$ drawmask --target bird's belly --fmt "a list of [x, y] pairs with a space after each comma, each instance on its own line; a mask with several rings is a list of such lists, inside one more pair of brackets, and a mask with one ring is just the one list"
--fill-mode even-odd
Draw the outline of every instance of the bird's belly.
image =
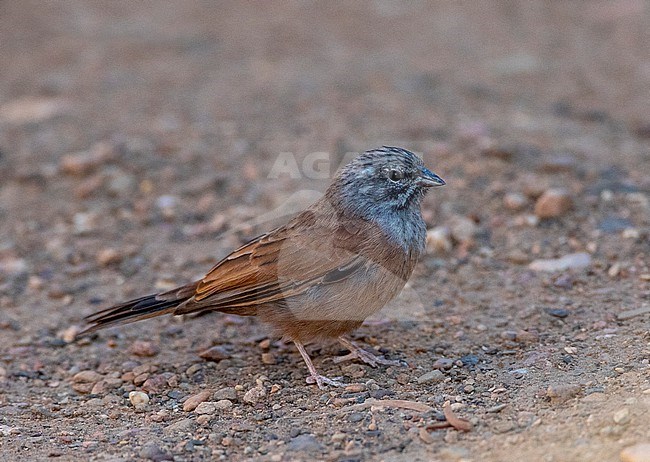
[[400, 292], [406, 281], [379, 265], [373, 264], [343, 280], [330, 284], [320, 284], [297, 296], [285, 299], [282, 303], [258, 308], [258, 314], [263, 322], [270, 324], [278, 333], [291, 339], [306, 342], [339, 336], [360, 326], [365, 319], [381, 309]]

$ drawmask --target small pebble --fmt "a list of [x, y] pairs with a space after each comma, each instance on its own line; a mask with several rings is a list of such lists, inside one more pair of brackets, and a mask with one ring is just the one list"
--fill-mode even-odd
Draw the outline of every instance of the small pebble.
[[273, 365], [277, 362], [274, 354], [270, 352], [264, 352], [266, 353], [262, 353], [261, 358], [263, 363], [269, 365]]
[[365, 391], [367, 388], [365, 384], [350, 384], [345, 387], [345, 391], [348, 392], [353, 393], [357, 393]]
[[214, 346], [210, 348], [199, 353], [200, 357], [209, 361], [219, 362], [219, 361], [230, 358], [232, 355], [222, 346]]
[[214, 393], [213, 399], [217, 401], [222, 400], [226, 400], [235, 401], [237, 398], [237, 393], [234, 387], [227, 387], [219, 390]]
[[453, 367], [454, 361], [450, 359], [446, 358], [439, 358], [433, 363], [432, 367], [438, 369], [450, 369]]
[[538, 259], [531, 262], [528, 266], [530, 270], [540, 272], [546, 272], [563, 271], [572, 268], [583, 268], [589, 266], [591, 263], [591, 257], [588, 253], [580, 252], [579, 253], [569, 254], [559, 258], [553, 259]]
[[570, 313], [569, 310], [561, 308], [556, 308], [552, 309], [549, 309], [545, 311], [551, 316], [558, 318], [564, 318], [568, 317]]
[[243, 397], [243, 401], [251, 404], [255, 404], [259, 402], [265, 398], [266, 394], [266, 389], [261, 386], [257, 386], [252, 388], [245, 393]]
[[199, 404], [203, 402], [208, 400], [211, 396], [213, 392], [206, 390], [191, 396], [183, 403], [183, 411], [188, 412], [195, 410]]
[[151, 460], [155, 462], [173, 460], [173, 456], [162, 449], [154, 443], [147, 443], [140, 451], [138, 455], [144, 459]]
[[550, 385], [547, 389], [546, 394], [550, 399], [551, 397], [551, 402], [558, 403], [562, 403], [567, 401], [575, 397], [580, 393], [581, 389], [581, 385], [571, 384], [558, 384], [554, 385]]
[[420, 384], [427, 383], [436, 383], [444, 380], [444, 375], [439, 369], [435, 369], [424, 374], [417, 378], [417, 382]]
[[85, 370], [79, 372], [73, 376], [72, 381], [75, 383], [95, 383], [103, 379], [105, 377], [95, 371], [89, 370]]
[[89, 150], [66, 155], [62, 156], [59, 165], [60, 170], [65, 173], [72, 175], [85, 175], [91, 172], [97, 168], [103, 163], [108, 161], [113, 157], [114, 153], [112, 146], [109, 144], [100, 142], [96, 144]]
[[195, 413], [201, 415], [205, 414], [210, 415], [214, 414], [217, 411], [216, 402], [205, 401], [200, 403], [199, 403], [194, 410]]
[[147, 406], [150, 400], [149, 396], [145, 393], [140, 391], [131, 391], [128, 396], [131, 403], [136, 409], [141, 409]]
[[223, 410], [231, 408], [233, 406], [233, 402], [227, 399], [222, 399], [215, 402], [215, 408], [219, 410]]
[[509, 193], [504, 196], [504, 203], [505, 207], [511, 210], [517, 211], [522, 209], [526, 206], [527, 202], [527, 198], [523, 194], [519, 193]]
[[175, 375], [171, 373], [164, 373], [162, 374], [158, 374], [148, 377], [142, 385], [142, 390], [152, 393], [160, 393], [170, 386], [170, 378]]
[[66, 343], [71, 343], [76, 340], [76, 337], [79, 332], [81, 332], [81, 328], [78, 326], [74, 325], [67, 328], [63, 331], [61, 333], [59, 337]]
[[573, 207], [573, 201], [568, 191], [564, 189], [550, 189], [546, 191], [537, 199], [534, 210], [536, 216], [542, 219], [549, 218], [556, 218], [562, 216]]
[[107, 266], [111, 265], [116, 264], [122, 261], [123, 255], [119, 253], [116, 249], [111, 248], [107, 248], [99, 251], [96, 257], [97, 263], [101, 266]]
[[301, 452], [306, 452], [311, 454], [318, 453], [322, 450], [322, 447], [318, 441], [313, 435], [307, 434], [302, 434], [295, 437], [291, 440], [287, 446], [288, 450], [292, 451]]

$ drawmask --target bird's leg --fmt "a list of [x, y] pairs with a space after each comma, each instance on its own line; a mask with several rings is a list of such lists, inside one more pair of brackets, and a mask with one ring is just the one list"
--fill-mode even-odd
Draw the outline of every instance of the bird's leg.
[[307, 366], [310, 373], [310, 377], [307, 380], [311, 379], [311, 383], [316, 383], [321, 390], [325, 389], [325, 384], [332, 386], [338, 387], [345, 386], [345, 384], [337, 380], [331, 379], [326, 377], [319, 374], [315, 368], [309, 356], [302, 343], [294, 340], [294, 343], [299, 351]]
[[374, 354], [363, 349], [354, 342], [341, 336], [338, 338], [338, 342], [351, 352], [349, 354], [335, 358], [333, 362], [338, 363], [349, 360], [358, 359], [368, 364], [373, 367], [377, 367], [378, 364], [384, 365], [401, 366], [407, 365], [404, 361], [387, 359], [383, 356]]

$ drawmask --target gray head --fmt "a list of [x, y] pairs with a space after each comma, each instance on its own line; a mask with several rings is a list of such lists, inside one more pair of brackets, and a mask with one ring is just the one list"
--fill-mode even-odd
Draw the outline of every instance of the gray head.
[[420, 158], [413, 153], [402, 148], [383, 146], [383, 147], [365, 152], [348, 164], [339, 172], [326, 194], [329, 200], [340, 204], [346, 210], [367, 218], [374, 218], [384, 215], [391, 215], [417, 211], [419, 214], [419, 206], [428, 188], [446, 184], [441, 178], [426, 168]]

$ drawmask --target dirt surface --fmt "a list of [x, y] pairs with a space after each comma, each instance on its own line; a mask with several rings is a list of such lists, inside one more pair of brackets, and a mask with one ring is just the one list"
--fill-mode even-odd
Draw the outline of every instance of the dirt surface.
[[[628, 446], [650, 442], [650, 112], [650, 12], [647, 3], [633, 0], [578, 2], [296, 2], [24, 2], [0, 2], [0, 379], [0, 451], [3, 460], [268, 460], [615, 461]], [[403, 146], [422, 154], [427, 164], [448, 182], [428, 195], [423, 208], [430, 232], [429, 249], [400, 299], [353, 335], [355, 339], [409, 364], [405, 368], [331, 362], [345, 351], [333, 345], [310, 346], [318, 370], [353, 385], [324, 391], [305, 384], [306, 368], [294, 348], [269, 338], [256, 320], [215, 314], [184, 320], [165, 318], [104, 331], [89, 339], [70, 343], [83, 316], [112, 303], [199, 278], [233, 247], [286, 219], [281, 216], [325, 189], [333, 171], [347, 155], [384, 144]], [[469, 432], [443, 426], [445, 401], [456, 416], [472, 423]], [[209, 361], [198, 354], [211, 347]]]

